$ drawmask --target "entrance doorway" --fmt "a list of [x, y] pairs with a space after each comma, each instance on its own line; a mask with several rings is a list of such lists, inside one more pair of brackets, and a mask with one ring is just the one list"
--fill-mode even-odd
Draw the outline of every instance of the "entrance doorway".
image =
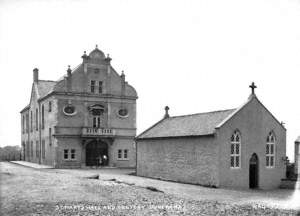
[[258, 188], [259, 176], [259, 162], [258, 157], [256, 153], [255, 153], [251, 156], [249, 164], [249, 188], [253, 189]]
[[[99, 166], [99, 165], [103, 166], [107, 166], [108, 164], [108, 146], [105, 142], [101, 141], [94, 140], [92, 141], [86, 145], [86, 166]], [[107, 159], [105, 161], [104, 156], [105, 155]]]

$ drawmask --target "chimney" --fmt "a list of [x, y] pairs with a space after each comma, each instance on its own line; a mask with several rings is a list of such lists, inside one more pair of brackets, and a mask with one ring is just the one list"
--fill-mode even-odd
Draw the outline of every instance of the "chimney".
[[68, 65], [67, 74], [68, 78], [72, 77], [71, 76], [72, 69], [71, 71], [70, 66], [71, 65]]
[[121, 93], [123, 97], [125, 94], [125, 75], [123, 70], [120, 77], [121, 77]]
[[167, 105], [165, 108], [165, 113], [164, 118], [169, 118], [170, 117], [168, 111], [169, 111], [169, 107]]
[[33, 71], [33, 82], [38, 82], [39, 78], [39, 73], [37, 72], [39, 72], [38, 68], [34, 68]]

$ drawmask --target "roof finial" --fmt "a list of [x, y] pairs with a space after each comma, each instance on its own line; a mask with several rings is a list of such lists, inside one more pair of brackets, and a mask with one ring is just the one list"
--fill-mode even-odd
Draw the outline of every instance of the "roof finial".
[[255, 88], [257, 88], [257, 87], [253, 81], [252, 83], [249, 87], [251, 88], [252, 92], [251, 92], [254, 96], [255, 92]]
[[169, 111], [169, 107], [167, 106], [165, 106], [165, 113], [164, 118], [169, 118], [170, 117], [168, 111]]
[[71, 75], [72, 69], [71, 71], [70, 65], [68, 65], [67, 74], [69, 78]]
[[98, 45], [96, 43], [96, 49], [98, 49]]

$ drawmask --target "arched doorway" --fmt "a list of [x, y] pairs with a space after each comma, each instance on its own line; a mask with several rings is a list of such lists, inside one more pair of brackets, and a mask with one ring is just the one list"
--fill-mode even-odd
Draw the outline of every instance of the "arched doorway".
[[250, 159], [249, 164], [249, 188], [254, 189], [254, 188], [258, 188], [259, 178], [259, 162], [258, 157], [256, 153], [253, 153]]
[[[103, 160], [103, 156], [106, 155], [107, 158], [108, 154], [108, 144], [102, 141], [93, 140], [86, 145], [86, 166], [98, 166], [100, 165], [104, 166], [108, 165], [108, 160]], [[98, 163], [100, 162], [100, 156], [102, 160], [102, 164]]]

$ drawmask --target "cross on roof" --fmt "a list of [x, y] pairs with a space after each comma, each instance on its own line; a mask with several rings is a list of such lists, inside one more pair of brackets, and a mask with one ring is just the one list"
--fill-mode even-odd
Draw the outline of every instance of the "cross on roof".
[[255, 88], [257, 88], [257, 87], [253, 81], [252, 83], [249, 87], [251, 88], [252, 92], [252, 94], [255, 94]]

